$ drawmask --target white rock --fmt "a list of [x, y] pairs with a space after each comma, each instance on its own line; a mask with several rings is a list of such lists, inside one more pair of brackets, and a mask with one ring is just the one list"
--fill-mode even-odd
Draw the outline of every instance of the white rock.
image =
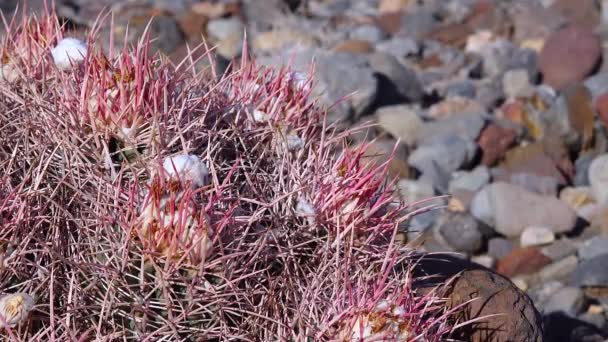
[[551, 229], [545, 227], [535, 226], [526, 228], [521, 234], [520, 241], [521, 247], [525, 247], [545, 245], [550, 243], [555, 240], [555, 235]]
[[287, 147], [289, 151], [295, 151], [303, 148], [305, 144], [303, 139], [294, 133], [291, 133], [286, 136], [286, 141]]
[[494, 35], [491, 31], [487, 30], [483, 30], [473, 34], [468, 37], [466, 42], [465, 51], [469, 53], [476, 53], [480, 54], [485, 51], [487, 47], [494, 39]]
[[495, 263], [495, 259], [492, 257], [488, 255], [478, 255], [480, 256], [475, 256], [471, 258], [471, 261], [488, 268], [493, 268], [493, 267]]
[[206, 185], [209, 172], [207, 167], [200, 159], [200, 158], [194, 155], [183, 154], [165, 158], [163, 162], [163, 168], [165, 173], [168, 178], [176, 178], [182, 181], [191, 181], [193, 187], [198, 187]]
[[27, 319], [29, 313], [34, 306], [34, 298], [28, 294], [24, 293], [16, 293], [3, 296], [0, 300], [0, 315], [4, 319], [0, 321], [0, 328], [8, 326], [8, 327], [12, 328]]
[[313, 205], [308, 201], [302, 198], [299, 198], [296, 207], [296, 215], [300, 217], [304, 217], [306, 218], [309, 225], [314, 225], [315, 221], [316, 223], [315, 216], [316, 214]]
[[269, 120], [269, 114], [266, 113], [262, 111], [255, 109], [252, 114], [255, 122], [265, 122]]
[[602, 154], [594, 159], [591, 164], [588, 172], [591, 191], [597, 203], [604, 204], [608, 204], [608, 154]]
[[58, 43], [56, 47], [51, 50], [52, 57], [57, 67], [62, 70], [68, 70], [77, 65], [81, 64], [84, 60], [87, 54], [87, 45], [79, 39], [73, 38], [64, 38]]

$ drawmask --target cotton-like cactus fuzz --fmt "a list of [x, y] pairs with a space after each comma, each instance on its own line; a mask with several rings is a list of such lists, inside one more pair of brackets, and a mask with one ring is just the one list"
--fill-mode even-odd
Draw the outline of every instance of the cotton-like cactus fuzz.
[[0, 298], [0, 328], [5, 327], [13, 328], [27, 319], [30, 312], [34, 306], [34, 299], [29, 294], [23, 293], [6, 294]]
[[79, 39], [73, 38], [63, 38], [51, 51], [52, 57], [57, 67], [62, 70], [68, 70], [82, 63], [87, 55], [87, 45]]

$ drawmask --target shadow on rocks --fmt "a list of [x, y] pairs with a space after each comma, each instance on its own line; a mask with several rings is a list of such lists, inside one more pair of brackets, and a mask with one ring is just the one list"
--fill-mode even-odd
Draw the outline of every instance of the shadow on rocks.
[[477, 322], [467, 325], [455, 332], [452, 338], [462, 341], [481, 342], [517, 342], [521, 341], [538, 342], [543, 342], [542, 319], [529, 297], [506, 278], [487, 268], [449, 254], [429, 254], [417, 256], [411, 261], [415, 263], [413, 272], [417, 281], [414, 285], [416, 289], [422, 293], [427, 293], [436, 286], [454, 279], [442, 295], [447, 298], [447, 305], [451, 308], [460, 305], [464, 306], [457, 318], [459, 322], [482, 318]]
[[555, 312], [544, 316], [545, 340], [547, 342], [604, 342], [608, 335], [604, 334], [595, 326], [591, 324], [569, 316], [561, 312]]

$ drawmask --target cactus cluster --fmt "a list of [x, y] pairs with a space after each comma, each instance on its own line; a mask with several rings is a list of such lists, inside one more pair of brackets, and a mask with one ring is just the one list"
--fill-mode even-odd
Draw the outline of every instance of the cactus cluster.
[[[213, 69], [199, 71], [192, 56], [175, 66], [162, 56], [148, 54], [150, 38], [146, 33], [136, 45], [106, 52], [97, 47], [99, 29], [91, 29], [84, 43], [73, 38], [49, 8], [39, 17], [15, 16], [1, 42], [0, 131], [0, 296], [22, 294], [11, 317], [0, 307], [0, 336], [20, 340], [214, 340], [289, 341], [358, 340], [438, 341], [446, 339], [455, 326], [450, 309], [436, 292], [417, 293], [411, 275], [412, 251], [397, 240], [398, 228], [411, 217], [407, 204], [395, 200], [393, 182], [386, 180], [388, 164], [372, 164], [365, 156], [367, 146], [347, 147], [348, 131], [339, 131], [325, 122], [325, 113], [311, 97], [311, 76], [261, 67], [246, 57], [234, 65], [231, 73], [219, 77]], [[200, 57], [212, 59], [210, 52]]]

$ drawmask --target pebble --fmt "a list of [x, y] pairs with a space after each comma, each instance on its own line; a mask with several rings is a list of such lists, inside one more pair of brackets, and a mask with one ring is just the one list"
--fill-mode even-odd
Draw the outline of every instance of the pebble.
[[[369, 56], [368, 61], [371, 68], [376, 74], [383, 75], [386, 79], [390, 81], [389, 89], [380, 89], [378, 102], [403, 102], [418, 102], [424, 97], [424, 90], [416, 72], [412, 69], [399, 62], [397, 58], [387, 53], [374, 53]], [[398, 98], [382, 98], [386, 93], [392, 90], [396, 91]]]
[[499, 125], [495, 123], [491, 123], [485, 127], [480, 134], [478, 141], [482, 154], [482, 158], [481, 163], [487, 166], [491, 166], [503, 158], [507, 151], [516, 141], [516, 132], [513, 130]]
[[537, 226], [533, 226], [525, 229], [522, 233], [520, 239], [520, 243], [521, 247], [525, 247], [546, 245], [552, 243], [555, 239], [555, 235], [551, 229], [544, 227]]
[[362, 25], [353, 29], [350, 33], [350, 37], [351, 39], [367, 41], [372, 43], [376, 43], [383, 40], [387, 37], [386, 33], [378, 27], [374, 25]]
[[[477, 153], [477, 144], [459, 136], [451, 135], [440, 140], [436, 140], [431, 144], [421, 146], [414, 151], [408, 158], [408, 163], [423, 173], [428, 172], [432, 172], [437, 167], [445, 172], [450, 173], [471, 162]], [[447, 187], [447, 178], [445, 181]]]
[[534, 89], [530, 83], [529, 75], [527, 71], [523, 69], [514, 69], [506, 72], [503, 76], [503, 90], [507, 98], [525, 98], [529, 97], [534, 93]]
[[575, 270], [578, 264], [578, 259], [575, 255], [571, 255], [560, 260], [554, 262], [548, 265], [543, 268], [538, 272], [539, 278], [543, 283], [550, 280], [563, 280], [567, 279], [570, 274]]
[[511, 253], [514, 248], [514, 244], [510, 241], [506, 239], [497, 237], [488, 240], [488, 255], [496, 259], [500, 259]]
[[599, 235], [583, 242], [580, 246], [578, 250], [578, 255], [581, 260], [588, 260], [604, 254], [608, 254], [608, 236], [603, 236]]
[[484, 186], [490, 182], [491, 177], [489, 169], [485, 166], [481, 165], [470, 171], [459, 171], [453, 174], [453, 178], [449, 184], [449, 192], [453, 193], [459, 190], [464, 190], [472, 192], [477, 192]]
[[470, 214], [462, 213], [454, 213], [447, 211], [440, 218], [435, 227], [435, 233], [438, 241], [443, 243], [457, 252], [472, 253], [476, 252], [481, 247], [482, 243], [483, 237], [479, 229], [479, 223]]
[[394, 37], [383, 41], [376, 44], [376, 51], [383, 52], [390, 54], [396, 58], [401, 59], [412, 56], [415, 56], [419, 54], [421, 49], [417, 41], [412, 38], [404, 37]]
[[435, 191], [431, 183], [419, 180], [402, 179], [397, 182], [397, 187], [402, 200], [406, 203], [410, 205], [418, 201], [424, 200], [434, 196], [435, 195]]
[[539, 67], [543, 75], [543, 82], [548, 85], [560, 91], [571, 83], [583, 81], [588, 76], [599, 61], [601, 57], [601, 44], [599, 39], [590, 29], [575, 25], [569, 25], [556, 31], [547, 39], [539, 56]]
[[591, 189], [591, 191], [594, 196], [596, 201], [601, 204], [608, 204], [608, 154], [604, 154], [595, 158], [591, 163], [589, 167], [588, 173], [588, 177]]
[[395, 105], [391, 106], [385, 106], [378, 109], [375, 114], [377, 118], [379, 126], [385, 131], [391, 134], [394, 138], [398, 138], [404, 143], [409, 146], [415, 145], [417, 140], [416, 138], [423, 125], [423, 121], [415, 110], [409, 106], [405, 105]]
[[608, 287], [608, 272], [605, 271], [608, 269], [608, 254], [603, 254], [593, 258], [580, 262], [572, 274], [571, 273], [570, 281], [573, 286], [582, 287], [584, 286], [589, 287]]
[[554, 261], [557, 261], [576, 254], [578, 247], [576, 243], [570, 239], [563, 237], [546, 246], [544, 246], [541, 250], [542, 253], [550, 258]]
[[475, 256], [471, 258], [471, 261], [487, 268], [493, 268], [495, 264], [496, 260], [492, 257], [488, 255], [478, 255], [480, 256]]
[[497, 232], [509, 237], [518, 237], [527, 226], [541, 226], [549, 228], [555, 233], [563, 233], [573, 230], [577, 217], [576, 213], [565, 203], [553, 197], [538, 195], [528, 191], [521, 187], [502, 182], [496, 182], [486, 186], [476, 195], [471, 204], [471, 212], [477, 219], [494, 228]]
[[485, 120], [482, 114], [476, 113], [465, 115], [457, 115], [444, 119], [428, 122], [422, 125], [417, 135], [417, 143], [420, 145], [424, 145], [435, 144], [449, 139], [449, 137], [457, 136], [458, 138], [472, 142], [476, 140], [485, 124]]
[[531, 247], [521, 248], [512, 250], [510, 254], [498, 260], [496, 269], [499, 273], [508, 277], [512, 277], [518, 275], [529, 275], [538, 272], [545, 266], [551, 263], [551, 259], [542, 254], [539, 249]]
[[575, 316], [582, 310], [584, 302], [584, 296], [583, 292], [580, 288], [567, 286], [561, 288], [554, 292], [544, 304], [544, 308], [543, 313], [548, 314], [554, 312], [562, 312], [572, 316]]

